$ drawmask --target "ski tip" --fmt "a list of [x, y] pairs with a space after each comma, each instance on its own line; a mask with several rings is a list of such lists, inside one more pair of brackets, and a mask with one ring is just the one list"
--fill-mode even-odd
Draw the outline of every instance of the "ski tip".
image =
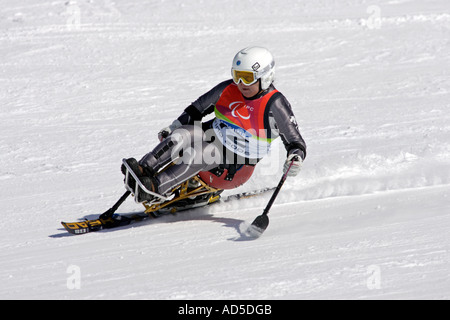
[[265, 230], [265, 229], [260, 228], [252, 224], [247, 229], [245, 233], [245, 236], [249, 238], [256, 239], [262, 236], [262, 235]]
[[259, 238], [267, 228], [269, 224], [269, 219], [267, 215], [265, 214], [261, 214], [263, 215], [258, 216], [248, 228], [246, 234], [250, 237]]
[[72, 234], [76, 234], [76, 235], [88, 233], [90, 230], [90, 229], [89, 225], [85, 222], [79, 222], [69, 223], [61, 221], [62, 226], [70, 233]]
[[236, 241], [248, 241], [255, 240], [262, 236], [266, 228], [262, 228], [256, 225], [246, 221], [242, 222], [239, 226], [239, 231], [240, 237], [236, 239], [234, 240]]
[[252, 226], [253, 226], [264, 231], [268, 226], [269, 224], [269, 217], [265, 214], [263, 214], [259, 216], [252, 222]]

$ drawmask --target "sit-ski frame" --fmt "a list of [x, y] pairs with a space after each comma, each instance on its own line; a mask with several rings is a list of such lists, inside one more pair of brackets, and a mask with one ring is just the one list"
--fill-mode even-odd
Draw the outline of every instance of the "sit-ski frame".
[[[126, 169], [125, 178], [125, 188], [133, 194], [136, 203], [142, 203], [146, 209], [144, 212], [148, 214], [162, 209], [184, 199], [196, 197], [202, 195], [218, 192], [222, 190], [214, 188], [208, 185], [197, 176], [195, 176], [176, 187], [172, 190], [170, 196], [168, 197], [162, 195], [151, 191], [146, 188], [137, 176], [131, 169], [125, 159], [123, 159], [123, 163]], [[138, 201], [138, 189], [140, 188], [145, 192], [156, 198], [150, 201]], [[130, 175], [134, 178], [136, 182], [134, 190], [128, 186], [128, 180]], [[212, 203], [220, 199], [220, 194], [214, 196], [209, 199], [209, 203]]]

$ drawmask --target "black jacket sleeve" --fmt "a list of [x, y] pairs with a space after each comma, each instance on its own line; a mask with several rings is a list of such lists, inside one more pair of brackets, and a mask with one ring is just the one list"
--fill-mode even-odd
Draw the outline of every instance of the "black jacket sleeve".
[[214, 107], [223, 91], [228, 85], [232, 83], [232, 80], [228, 80], [219, 84], [209, 91], [201, 96], [189, 106], [183, 112], [178, 119], [182, 125], [188, 124], [192, 124], [196, 121], [201, 121], [203, 117], [213, 112], [214, 112]]
[[304, 160], [306, 156], [306, 144], [299, 130], [298, 125], [290, 104], [286, 98], [280, 93], [271, 101], [269, 101], [270, 115], [273, 119], [275, 123], [271, 125], [276, 131], [277, 129], [287, 151], [288, 156], [294, 153], [300, 156]]

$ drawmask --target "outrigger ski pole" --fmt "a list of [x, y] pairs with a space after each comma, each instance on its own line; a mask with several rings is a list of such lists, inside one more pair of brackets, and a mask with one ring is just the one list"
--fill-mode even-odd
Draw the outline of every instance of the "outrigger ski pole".
[[269, 201], [262, 214], [262, 215], [258, 216], [248, 228], [246, 232], [247, 236], [256, 238], [262, 235], [262, 234], [267, 228], [269, 224], [269, 219], [268, 215], [269, 211], [276, 199], [283, 185], [287, 178], [289, 172], [293, 164], [294, 160], [293, 159], [285, 173], [283, 175], [279, 183]]

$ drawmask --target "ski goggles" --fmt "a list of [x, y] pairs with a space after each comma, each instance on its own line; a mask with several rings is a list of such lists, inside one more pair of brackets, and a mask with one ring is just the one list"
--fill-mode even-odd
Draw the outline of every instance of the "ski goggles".
[[257, 82], [258, 80], [257, 75], [256, 77], [256, 73], [257, 72], [236, 70], [232, 69], [232, 74], [233, 80], [235, 84], [239, 84], [240, 80], [245, 85], [249, 86]]

